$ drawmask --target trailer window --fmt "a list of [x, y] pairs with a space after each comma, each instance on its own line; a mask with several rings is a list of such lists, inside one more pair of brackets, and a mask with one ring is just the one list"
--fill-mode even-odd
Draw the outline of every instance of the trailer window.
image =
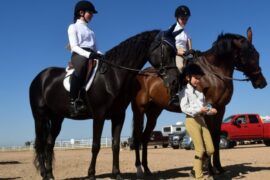
[[164, 127], [163, 130], [165, 132], [171, 132], [171, 128], [169, 127]]

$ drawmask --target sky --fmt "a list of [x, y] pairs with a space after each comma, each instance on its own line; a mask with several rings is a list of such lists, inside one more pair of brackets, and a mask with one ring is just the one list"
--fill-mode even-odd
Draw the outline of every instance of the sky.
[[[2, 65], [0, 73], [0, 146], [24, 145], [25, 141], [33, 141], [35, 137], [34, 122], [29, 103], [29, 87], [32, 80], [41, 70], [49, 66], [65, 67], [70, 58], [70, 52], [65, 48], [68, 42], [67, 29], [73, 18], [73, 10], [77, 0], [48, 0], [44, 1], [30, 0], [0, 0], [0, 61]], [[113, 1], [103, 0], [91, 0], [98, 12], [89, 24], [95, 33], [99, 49], [104, 53], [126, 39], [144, 31], [156, 29], [165, 30], [175, 22], [174, 11], [178, 5], [187, 5], [191, 11], [191, 16], [185, 29], [192, 38], [193, 48], [204, 51], [210, 48], [220, 33], [232, 33], [246, 36], [246, 30], [250, 25], [253, 30], [253, 43], [260, 55], [260, 64], [264, 75], [269, 84], [270, 76], [270, 59], [269, 40], [270, 26], [269, 22], [270, 12], [270, 1], [232, 0], [221, 1], [207, 0], [202, 1], [188, 0], [117, 0]], [[261, 115], [270, 115], [269, 103], [270, 87], [262, 89], [254, 89], [250, 82], [234, 82], [234, 92], [231, 102], [227, 105], [225, 116], [238, 113], [257, 113]], [[92, 120], [80, 121], [65, 119], [60, 134], [56, 140], [83, 139], [92, 137]], [[163, 111], [157, 122], [156, 129], [160, 131], [163, 126], [173, 124], [179, 121], [184, 121], [185, 115]], [[121, 136], [131, 136], [132, 118], [132, 112], [129, 106]], [[110, 137], [111, 131], [111, 121], [106, 121], [102, 135]], [[233, 77], [244, 78], [243, 73], [235, 72]]]

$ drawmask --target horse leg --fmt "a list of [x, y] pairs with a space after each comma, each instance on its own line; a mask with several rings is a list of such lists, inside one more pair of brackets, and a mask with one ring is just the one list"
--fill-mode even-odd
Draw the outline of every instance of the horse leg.
[[213, 165], [215, 170], [216, 170], [215, 174], [219, 174], [224, 172], [225, 170], [222, 168], [220, 160], [220, 150], [219, 145], [220, 141], [221, 129], [221, 125], [225, 111], [225, 107], [221, 108], [219, 108], [218, 111], [216, 118], [214, 122], [215, 122], [213, 133], [212, 137], [213, 137], [214, 146], [215, 150], [213, 157]]
[[119, 166], [119, 158], [120, 142], [120, 138], [123, 125], [125, 117], [125, 112], [121, 112], [123, 113], [117, 114], [118, 115], [112, 117], [111, 122], [112, 120], [112, 142], [113, 160], [113, 164], [112, 173], [115, 178], [119, 180], [122, 179]]
[[144, 171], [146, 175], [150, 175], [152, 174], [148, 166], [148, 162], [147, 158], [148, 150], [147, 148], [150, 137], [152, 132], [156, 125], [157, 119], [160, 114], [162, 111], [157, 107], [153, 105], [154, 106], [150, 106], [146, 113], [147, 118], [147, 122], [146, 127], [143, 134], [142, 139], [143, 148], [142, 157], [142, 164], [144, 168]]
[[49, 135], [47, 139], [47, 145], [46, 152], [47, 156], [46, 163], [46, 167], [47, 175], [48, 179], [54, 179], [53, 172], [52, 163], [53, 165], [54, 155], [54, 150], [55, 141], [61, 130], [62, 123], [64, 118], [55, 116], [51, 116], [51, 124], [50, 131]]
[[93, 136], [92, 153], [92, 157], [90, 165], [88, 171], [88, 176], [90, 180], [94, 180], [95, 178], [95, 173], [96, 161], [98, 154], [100, 150], [100, 145], [102, 132], [104, 124], [105, 119], [94, 119], [93, 122]]
[[207, 118], [207, 122], [212, 138], [215, 150], [213, 156], [213, 168], [211, 164], [209, 164], [209, 173], [212, 174], [219, 174], [223, 172], [224, 172], [224, 170], [221, 165], [220, 160], [219, 141], [220, 143], [220, 130], [223, 116], [225, 112], [225, 107], [223, 108], [219, 108], [217, 109], [218, 113], [215, 116], [211, 117], [205, 117]]
[[48, 177], [47, 173], [48, 171], [50, 172], [52, 170], [47, 170], [46, 164], [47, 160], [47, 148], [48, 144], [47, 143], [50, 132], [50, 128], [51, 124], [48, 115], [49, 114], [47, 108], [43, 106], [41, 107], [36, 108], [35, 106], [32, 106], [32, 112], [35, 122], [35, 133], [36, 135], [34, 149], [35, 147], [35, 157], [34, 164], [36, 168], [40, 171], [40, 174], [44, 180], [46, 179], [50, 179], [52, 177]]
[[138, 108], [133, 108], [133, 136], [132, 134], [133, 139], [133, 143], [135, 151], [135, 158], [136, 158], [135, 162], [135, 166], [137, 170], [136, 176], [137, 174], [137, 178], [143, 178], [143, 171], [141, 166], [140, 155], [140, 145], [142, 141], [141, 138], [142, 138], [142, 134], [144, 119], [144, 113], [143, 115], [142, 111], [134, 110]]

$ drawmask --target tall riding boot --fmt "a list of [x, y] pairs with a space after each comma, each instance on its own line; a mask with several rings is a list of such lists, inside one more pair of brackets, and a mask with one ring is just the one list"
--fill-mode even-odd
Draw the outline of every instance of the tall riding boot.
[[[168, 86], [170, 86], [170, 96], [169, 105], [178, 106], [179, 106], [179, 97], [177, 96], [178, 90], [178, 83], [174, 82], [175, 83], [172, 83]], [[175, 81], [177, 81], [176, 79]]]
[[76, 103], [75, 102], [78, 96], [79, 86], [79, 80], [73, 73], [70, 77], [70, 100], [69, 109], [71, 117], [73, 117], [77, 116], [79, 112], [76, 107]]

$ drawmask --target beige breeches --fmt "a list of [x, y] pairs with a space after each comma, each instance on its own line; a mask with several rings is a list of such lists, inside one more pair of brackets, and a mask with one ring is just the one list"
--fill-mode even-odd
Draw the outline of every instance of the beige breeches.
[[203, 178], [202, 165], [202, 161], [205, 153], [210, 157], [214, 152], [214, 148], [211, 136], [203, 117], [198, 117], [194, 118], [189, 116], [186, 119], [186, 127], [187, 131], [191, 137], [192, 138], [195, 150], [195, 155], [194, 166], [193, 168], [195, 172], [196, 179], [200, 179]]

